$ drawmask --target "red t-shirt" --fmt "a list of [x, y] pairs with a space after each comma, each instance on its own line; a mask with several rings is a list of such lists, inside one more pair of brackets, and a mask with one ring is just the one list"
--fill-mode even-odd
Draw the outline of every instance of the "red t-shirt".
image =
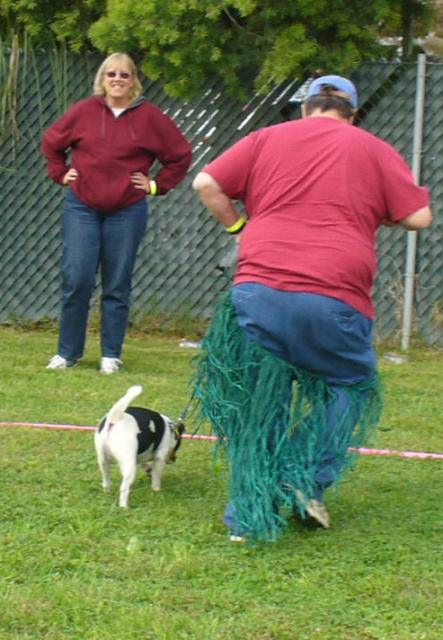
[[281, 290], [310, 292], [333, 297], [346, 302], [368, 317], [374, 316], [371, 294], [376, 267], [375, 232], [385, 218], [397, 222], [430, 203], [427, 190], [415, 185], [411, 170], [398, 152], [387, 143], [367, 132], [337, 119], [315, 116], [265, 128], [248, 135], [203, 169], [215, 179], [227, 196], [244, 203], [249, 220], [242, 234], [235, 283], [256, 282]]

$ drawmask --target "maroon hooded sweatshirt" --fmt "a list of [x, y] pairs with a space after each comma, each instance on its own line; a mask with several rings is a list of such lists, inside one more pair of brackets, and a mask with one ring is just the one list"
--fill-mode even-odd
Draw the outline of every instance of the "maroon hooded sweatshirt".
[[[70, 184], [70, 188], [83, 203], [96, 210], [108, 213], [131, 205], [145, 197], [145, 193], [133, 185], [130, 178], [134, 172], [141, 172], [157, 182], [157, 195], [163, 195], [180, 183], [186, 175], [192, 156], [191, 147], [174, 122], [159, 109], [142, 97], [138, 98], [119, 116], [115, 116], [102, 97], [94, 96], [75, 103], [70, 109], [43, 133], [42, 150], [47, 160], [48, 176], [61, 185], [63, 177], [71, 166], [78, 171], [78, 178]], [[150, 167], [156, 159], [162, 165], [155, 176], [149, 175]], [[71, 164], [68, 163], [67, 151], [71, 151]]]

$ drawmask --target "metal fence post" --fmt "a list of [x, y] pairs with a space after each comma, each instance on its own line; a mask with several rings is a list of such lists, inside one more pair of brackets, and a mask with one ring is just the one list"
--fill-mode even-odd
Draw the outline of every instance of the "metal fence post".
[[[422, 149], [426, 73], [426, 54], [419, 54], [417, 58], [417, 69], [416, 92], [412, 157], [412, 170], [416, 183], [419, 184], [420, 180]], [[417, 231], [407, 231], [407, 244], [406, 267], [404, 279], [404, 295], [403, 316], [401, 349], [406, 351], [409, 347], [412, 326], [416, 255], [417, 237]]]

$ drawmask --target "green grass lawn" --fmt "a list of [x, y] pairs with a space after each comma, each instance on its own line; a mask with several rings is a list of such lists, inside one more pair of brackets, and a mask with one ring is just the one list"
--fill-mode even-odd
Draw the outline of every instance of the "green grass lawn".
[[[141, 471], [136, 480], [127, 511], [117, 508], [118, 474], [115, 468], [112, 494], [102, 493], [91, 432], [0, 427], [0, 640], [396, 640], [443, 639], [443, 461], [363, 456], [336, 492], [326, 498], [333, 525], [330, 531], [305, 531], [294, 521], [277, 542], [238, 546], [229, 542], [222, 521], [226, 492], [226, 471], [221, 461], [214, 463], [210, 442], [184, 440], [177, 463], [166, 468], [161, 493], [153, 493]], [[0, 328], [2, 355], [0, 366], [0, 421], [11, 421], [95, 425], [112, 403], [134, 383], [145, 386], [139, 402], [176, 418], [186, 406], [193, 350], [179, 348], [178, 337], [131, 337], [126, 342], [123, 371], [110, 377], [98, 373], [98, 338], [90, 336], [87, 355], [80, 365], [67, 371], [45, 371], [45, 364], [54, 351], [56, 334]], [[385, 392], [385, 406], [381, 426], [371, 445], [382, 448], [443, 452], [442, 351], [412, 348], [407, 363], [396, 365], [385, 360], [380, 349], [380, 366]]]

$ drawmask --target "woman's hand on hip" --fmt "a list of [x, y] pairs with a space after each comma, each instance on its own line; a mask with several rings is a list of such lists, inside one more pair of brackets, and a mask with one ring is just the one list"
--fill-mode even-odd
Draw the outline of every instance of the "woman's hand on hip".
[[149, 194], [150, 190], [149, 178], [140, 172], [136, 172], [131, 175], [131, 181], [135, 188], [143, 190]]
[[64, 185], [69, 185], [69, 183], [74, 181], [78, 178], [78, 173], [76, 169], [74, 168], [70, 168], [66, 173], [64, 176], [62, 181]]

